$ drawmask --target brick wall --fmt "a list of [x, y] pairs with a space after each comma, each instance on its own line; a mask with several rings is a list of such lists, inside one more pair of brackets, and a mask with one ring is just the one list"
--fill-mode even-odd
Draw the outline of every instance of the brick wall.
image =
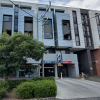
[[[93, 64], [94, 72], [95, 73], [99, 76], [100, 76], [100, 46], [99, 49], [93, 50], [94, 61], [96, 62], [92, 62], [95, 64]], [[95, 71], [96, 69], [96, 73]]]

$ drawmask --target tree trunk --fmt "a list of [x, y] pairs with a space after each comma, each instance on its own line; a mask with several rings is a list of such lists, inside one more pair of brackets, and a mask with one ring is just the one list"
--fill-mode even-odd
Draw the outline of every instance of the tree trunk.
[[5, 81], [9, 79], [9, 77], [7, 75], [5, 78]]

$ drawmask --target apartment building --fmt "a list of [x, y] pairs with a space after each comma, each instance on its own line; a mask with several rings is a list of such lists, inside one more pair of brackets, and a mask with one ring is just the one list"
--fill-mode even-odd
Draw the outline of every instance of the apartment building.
[[[43, 29], [43, 42], [46, 48], [48, 53], [44, 55], [45, 64], [44, 65], [44, 76], [47, 77], [53, 76], [54, 77], [59, 77], [61, 72], [63, 77], [79, 77], [80, 72], [83, 72], [91, 76], [94, 75], [100, 75], [100, 63], [99, 58], [100, 60], [100, 53], [99, 55], [100, 49], [99, 50], [100, 42], [100, 38], [99, 40], [100, 34], [99, 36], [100, 30], [100, 21], [99, 16], [95, 17], [94, 18], [95, 15], [100, 13], [99, 11], [95, 11], [91, 10], [77, 8], [53, 6], [51, 5], [48, 11], [46, 12], [47, 6], [46, 8], [47, 5], [38, 4], [14, 1], [13, 0], [14, 4], [13, 4], [7, 0], [0, 0], [0, 33], [2, 33], [3, 29], [7, 30], [7, 34], [11, 35], [15, 32], [21, 31], [24, 34], [26, 31], [31, 36], [39, 41], [42, 41], [41, 30], [41, 15], [43, 16], [46, 11], [45, 17], [44, 15], [43, 19], [43, 23], [48, 17], [48, 21], [44, 24]], [[38, 76], [42, 76], [42, 72], [41, 61], [36, 61], [32, 58], [28, 58], [27, 61], [27, 65], [25, 65], [21, 66], [20, 70], [15, 72], [15, 77], [27, 77]], [[57, 61], [57, 57], [58, 53], [62, 55], [62, 66], [58, 66]], [[88, 18], [92, 18], [89, 21]]]

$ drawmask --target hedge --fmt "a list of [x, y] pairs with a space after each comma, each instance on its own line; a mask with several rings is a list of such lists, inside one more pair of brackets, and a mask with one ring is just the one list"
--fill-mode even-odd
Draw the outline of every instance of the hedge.
[[0, 89], [5, 88], [6, 88], [7, 91], [9, 89], [9, 85], [8, 82], [4, 81], [0, 81]]
[[17, 87], [20, 83], [28, 81], [29, 80], [23, 79], [21, 80], [7, 80], [9, 87], [10, 85], [9, 89], [11, 89]]
[[7, 92], [9, 88], [8, 82], [4, 81], [0, 81], [0, 99], [2, 99], [5, 95]]
[[30, 79], [34, 81], [41, 80], [49, 80], [56, 81], [54, 80], [56, 79], [52, 78], [40, 77], [39, 78], [37, 77]]
[[21, 84], [16, 88], [15, 87], [13, 93], [17, 95], [18, 96], [23, 99], [36, 98], [52, 97], [56, 96], [57, 92], [57, 87], [55, 82], [54, 81], [46, 80], [39, 81], [41, 80], [37, 81], [31, 82], [25, 82]]
[[5, 88], [0, 88], [0, 99], [1, 99], [6, 95], [7, 91], [7, 89]]

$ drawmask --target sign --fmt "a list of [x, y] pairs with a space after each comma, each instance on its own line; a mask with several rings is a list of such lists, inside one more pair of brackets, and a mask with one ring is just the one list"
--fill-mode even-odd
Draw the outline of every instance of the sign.
[[61, 63], [58, 63], [58, 66], [62, 66]]
[[91, 70], [94, 68], [90, 67], [90, 71]]
[[[50, 63], [54, 64], [58, 62], [56, 61], [44, 61], [44, 63]], [[42, 59], [41, 61], [41, 65], [43, 63]]]
[[57, 63], [62, 63], [62, 57], [60, 52], [57, 56]]
[[72, 61], [63, 61], [63, 63], [72, 63]]
[[57, 63], [57, 61], [45, 61], [45, 63]]

